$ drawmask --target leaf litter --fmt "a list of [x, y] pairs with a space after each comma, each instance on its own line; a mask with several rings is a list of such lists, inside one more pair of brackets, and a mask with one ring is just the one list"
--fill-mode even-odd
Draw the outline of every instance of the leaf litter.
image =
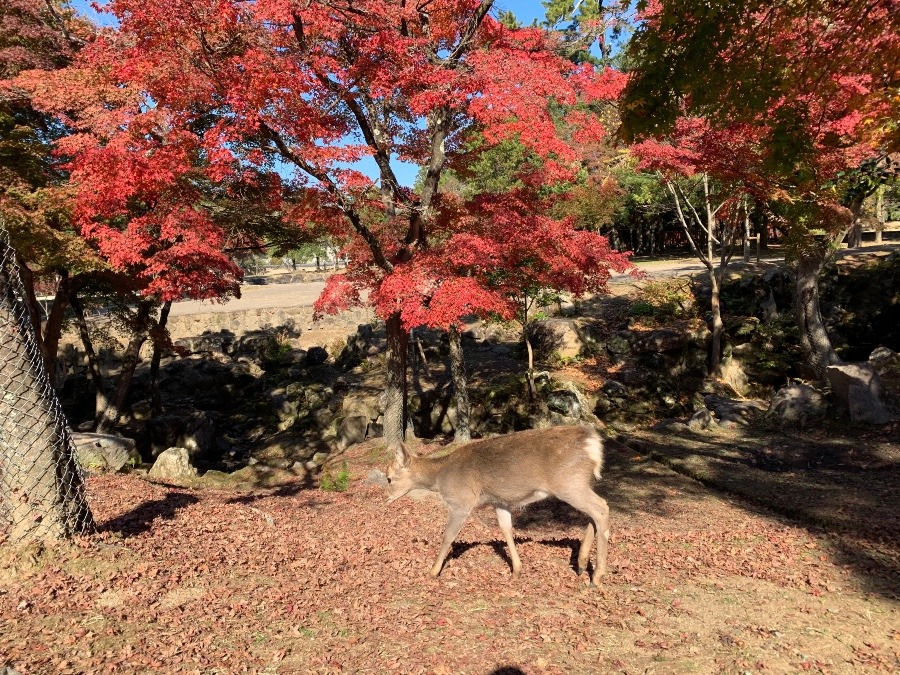
[[[150, 483], [129, 475], [92, 477], [88, 489], [101, 534], [43, 552], [36, 564], [19, 566], [8, 552], [0, 563], [0, 662], [25, 675], [49, 673], [478, 673], [896, 672], [900, 666], [900, 606], [894, 593], [898, 580], [873, 579], [887, 567], [850, 565], [840, 551], [854, 542], [753, 509], [643, 458], [613, 462], [597, 490], [608, 498], [614, 513], [608, 575], [593, 589], [573, 569], [584, 517], [558, 502], [540, 502], [513, 516], [524, 574], [513, 581], [506, 551], [491, 512], [478, 513], [463, 529], [440, 579], [426, 575], [440, 542], [446, 512], [435, 500], [385, 502], [382, 489], [363, 480], [372, 463], [350, 457], [353, 479], [347, 492], [323, 492], [303, 485], [251, 493], [201, 491]], [[896, 547], [882, 542], [883, 556], [896, 556]]]

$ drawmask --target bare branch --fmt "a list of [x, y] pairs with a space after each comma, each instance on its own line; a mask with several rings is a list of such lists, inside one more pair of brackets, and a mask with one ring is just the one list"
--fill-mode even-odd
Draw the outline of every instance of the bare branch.
[[695, 241], [692, 236], [684, 213], [678, 193], [672, 181], [663, 177], [665, 183], [675, 202], [676, 210], [692, 250], [698, 258], [708, 269], [712, 270], [712, 263], [698, 248]]

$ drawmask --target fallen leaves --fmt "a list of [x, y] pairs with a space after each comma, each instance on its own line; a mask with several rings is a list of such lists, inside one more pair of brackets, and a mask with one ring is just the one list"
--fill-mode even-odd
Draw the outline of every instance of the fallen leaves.
[[[426, 575], [440, 540], [445, 516], [442, 506], [428, 501], [385, 506], [379, 489], [360, 482], [325, 498], [316, 490], [246, 495], [165, 488], [125, 476], [93, 478], [89, 485], [94, 511], [104, 528], [100, 535], [47, 555], [39, 568], [0, 583], [0, 652], [22, 675], [62, 672], [168, 673], [421, 672], [485, 673], [505, 667], [531, 673], [610, 672], [617, 668], [642, 672], [662, 660], [692, 662], [698, 670], [716, 670], [715, 662], [761, 664], [774, 673], [817, 664], [796, 654], [815, 653], [822, 662], [850, 664], [859, 671], [897, 667], [896, 607], [853, 591], [853, 581], [828, 557], [829, 543], [808, 533], [700, 492], [683, 478], [653, 474], [623, 481], [623, 490], [638, 492], [659, 481], [666, 508], [642, 508], [640, 500], [618, 502], [610, 551], [610, 574], [593, 590], [571, 568], [584, 520], [563, 504], [545, 502], [520, 515], [516, 538], [524, 567], [522, 578], [512, 581], [503, 541], [491, 518], [473, 518], [462, 533], [439, 580]], [[800, 611], [802, 598], [819, 603], [822, 596], [842, 612]], [[885, 628], [876, 635], [861, 608], [873, 608]], [[825, 635], [859, 635], [848, 643], [804, 628], [826, 626]], [[763, 628], [777, 615], [778, 630]]]

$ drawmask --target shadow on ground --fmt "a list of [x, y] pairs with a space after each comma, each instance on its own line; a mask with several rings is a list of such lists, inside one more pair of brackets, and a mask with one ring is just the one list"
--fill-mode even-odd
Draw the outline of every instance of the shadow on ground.
[[900, 597], [900, 448], [895, 432], [854, 429], [831, 429], [796, 435], [756, 428], [735, 432], [708, 433], [640, 431], [622, 438], [627, 447], [703, 484], [739, 498], [737, 505], [770, 518], [775, 514], [794, 524], [800, 524], [831, 541], [831, 555], [835, 564], [849, 567], [869, 591], [895, 599]]
[[150, 530], [157, 519], [168, 520], [173, 519], [178, 511], [199, 502], [199, 498], [183, 492], [170, 491], [163, 498], [145, 501], [123, 514], [100, 524], [100, 530], [118, 533], [125, 537], [132, 537]]

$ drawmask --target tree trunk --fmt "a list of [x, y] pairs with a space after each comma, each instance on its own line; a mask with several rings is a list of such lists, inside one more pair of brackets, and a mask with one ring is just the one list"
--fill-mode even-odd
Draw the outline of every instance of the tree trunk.
[[[745, 209], [743, 241], [743, 263], [749, 263], [751, 255], [750, 250], [751, 224], [749, 210], [747, 209], [745, 203]], [[758, 259], [759, 246], [757, 242], [757, 257]]]
[[883, 243], [883, 233], [886, 221], [886, 212], [884, 198], [885, 188], [884, 184], [878, 188], [876, 195], [876, 203], [875, 207], [876, 215], [875, 243], [879, 245]]
[[527, 325], [529, 324], [523, 324], [523, 332], [527, 355], [527, 366], [526, 379], [528, 388], [529, 400], [534, 400], [537, 394], [534, 379], [534, 358], [533, 347], [528, 336]]
[[140, 351], [149, 334], [150, 315], [153, 305], [153, 301], [141, 300], [138, 306], [133, 335], [125, 351], [122, 367], [114, 397], [100, 418], [97, 428], [98, 433], [112, 433], [116, 426], [127, 399], [134, 373], [140, 359]]
[[404, 329], [399, 313], [395, 313], [386, 320], [387, 343], [388, 349], [387, 366], [386, 403], [384, 417], [384, 437], [389, 448], [404, 442], [407, 423], [407, 372], [408, 332]]
[[[159, 388], [159, 374], [162, 352], [162, 348], [158, 340], [154, 340], [153, 352], [150, 369], [150, 381], [151, 405], [154, 415], [160, 411], [161, 404]], [[161, 332], [165, 330], [171, 307], [171, 301], [167, 301], [162, 306], [158, 323], [158, 327]]]
[[456, 403], [456, 417], [454, 429], [454, 442], [466, 442], [471, 440], [470, 402], [468, 397], [467, 382], [461, 336], [458, 327], [452, 325], [448, 331], [450, 354], [450, 369]]
[[42, 349], [44, 355], [46, 370], [52, 386], [56, 389], [60, 389], [64, 383], [64, 372], [59, 367], [58, 351], [66, 312], [70, 304], [70, 295], [74, 286], [67, 273], [62, 272], [53, 301], [48, 313], [43, 332]]
[[74, 450], [64, 417], [43, 370], [42, 356], [35, 340], [26, 310], [12, 289], [12, 275], [5, 270], [0, 273], [0, 506], [10, 525], [9, 542], [48, 541], [87, 531], [93, 527], [93, 519], [84, 496], [84, 484], [74, 459]]
[[523, 297], [522, 314], [521, 320], [523, 337], [525, 344], [527, 356], [527, 360], [526, 381], [528, 389], [529, 400], [534, 401], [537, 395], [534, 379], [534, 357], [533, 346], [530, 340], [528, 328], [529, 324], [529, 310], [533, 303], [529, 299], [527, 292]]
[[851, 227], [847, 235], [847, 244], [848, 248], [852, 249], [861, 247], [862, 243], [862, 223], [859, 217], [855, 218]]
[[95, 388], [95, 406], [94, 427], [98, 425], [109, 404], [105, 389], [104, 379], [99, 367], [97, 356], [93, 346], [84, 313], [83, 307], [77, 294], [73, 292], [69, 297], [74, 314], [79, 333], [86, 356], [90, 375]]
[[799, 258], [796, 265], [796, 283], [795, 312], [799, 333], [800, 342], [808, 362], [820, 377], [824, 375], [825, 367], [842, 363], [835, 350], [827, 333], [822, 315], [820, 311], [818, 278], [825, 262], [825, 252], [808, 252]]
[[721, 362], [722, 352], [722, 339], [724, 330], [724, 326], [721, 313], [720, 290], [719, 278], [713, 267], [709, 271], [709, 276], [711, 287], [711, 299], [712, 329], [710, 363], [710, 372], [715, 373], [718, 369]]

